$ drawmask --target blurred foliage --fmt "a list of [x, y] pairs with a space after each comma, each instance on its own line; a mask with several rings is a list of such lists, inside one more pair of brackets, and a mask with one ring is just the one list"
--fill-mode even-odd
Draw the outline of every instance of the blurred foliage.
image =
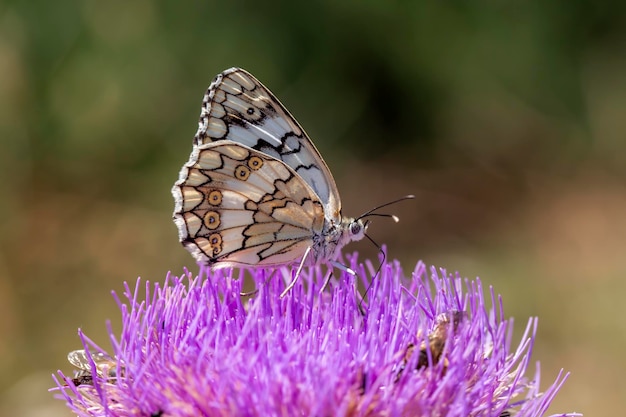
[[[203, 93], [216, 73], [235, 65], [251, 71], [283, 101], [312, 137], [336, 175], [348, 215], [409, 192], [418, 195], [418, 204], [397, 206], [403, 227], [372, 226], [372, 233], [408, 266], [420, 258], [482, 277], [504, 295], [512, 313], [540, 316], [548, 380], [560, 366], [570, 369], [585, 363], [590, 351], [612, 348], [622, 370], [626, 330], [615, 307], [624, 285], [626, 230], [623, 226], [625, 159], [626, 58], [626, 3], [614, 1], [368, 1], [250, 2], [118, 0], [5, 0], [0, 3], [0, 216], [0, 309], [0, 359], [0, 414], [33, 414], [29, 390], [21, 403], [23, 376], [47, 374], [65, 365], [64, 353], [77, 347], [76, 326], [106, 338], [103, 321], [117, 318], [109, 290], [139, 275], [158, 281], [192, 261], [179, 246], [170, 216], [173, 205], [169, 191], [190, 151]], [[582, 394], [589, 379], [610, 380], [618, 393], [626, 393], [626, 383], [589, 365], [577, 370], [557, 401], [559, 410], [618, 412], [619, 394]], [[593, 328], [598, 321], [608, 325], [593, 335], [577, 330]], [[373, 257], [375, 251], [359, 245], [357, 249]], [[594, 287], [599, 264], [604, 278]], [[576, 343], [574, 336], [589, 341], [588, 345]], [[47, 408], [49, 393], [40, 393]]]

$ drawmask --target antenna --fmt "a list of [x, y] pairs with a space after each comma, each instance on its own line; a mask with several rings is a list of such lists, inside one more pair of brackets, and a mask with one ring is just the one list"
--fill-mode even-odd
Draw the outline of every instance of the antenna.
[[357, 218], [357, 220], [370, 216], [376, 216], [389, 217], [393, 218], [396, 223], [399, 220], [395, 215], [385, 214], [373, 213], [380, 209], [397, 203], [406, 200], [410, 199], [414, 199], [416, 197], [413, 195], [407, 195], [390, 202], [385, 203], [367, 211]]
[[[399, 220], [398, 217], [394, 215], [385, 213], [376, 213], [377, 210], [397, 203], [405, 200], [414, 199], [415, 195], [407, 195], [392, 201], [382, 204], [366, 212], [357, 218], [357, 220], [372, 216], [392, 218], [396, 224]], [[366, 233], [365, 236], [378, 250], [382, 255], [382, 259], [379, 264], [379, 265], [368, 286], [359, 303], [359, 309], [364, 316], [364, 310], [362, 305], [372, 285], [373, 281], [378, 275], [386, 259], [386, 255], [381, 246], [377, 243]]]

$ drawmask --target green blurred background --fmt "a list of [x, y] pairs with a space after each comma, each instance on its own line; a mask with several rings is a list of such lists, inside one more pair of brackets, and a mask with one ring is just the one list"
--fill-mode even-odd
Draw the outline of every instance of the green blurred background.
[[[573, 373], [551, 407], [551, 412], [579, 411], [592, 415], [622, 415], [626, 393], [626, 324], [624, 306], [626, 259], [626, 3], [614, 1], [378, 1], [240, 2], [121, 0], [0, 1], [0, 321], [0, 415], [70, 415], [61, 402], [52, 399], [50, 374], [60, 368], [70, 372], [66, 352], [80, 347], [77, 327], [108, 348], [105, 321], [110, 318], [116, 328], [119, 314], [110, 292], [139, 277], [161, 282], [168, 271], [180, 272], [183, 266], [194, 267], [191, 256], [179, 245], [171, 216], [173, 205], [170, 189], [189, 154], [204, 91], [216, 73], [235, 65], [251, 71], [283, 101], [312, 137], [334, 173], [344, 202], [344, 213], [354, 216], [378, 204], [412, 192], [418, 198], [392, 208], [402, 221], [397, 225], [376, 219], [369, 232], [409, 269], [420, 259], [482, 280], [503, 295], [507, 314], [515, 316], [519, 335], [529, 316], [540, 316], [539, 336], [533, 356], [542, 363], [542, 388], [546, 388], [561, 367]], [[372, 258], [376, 251], [364, 241], [348, 247]]]

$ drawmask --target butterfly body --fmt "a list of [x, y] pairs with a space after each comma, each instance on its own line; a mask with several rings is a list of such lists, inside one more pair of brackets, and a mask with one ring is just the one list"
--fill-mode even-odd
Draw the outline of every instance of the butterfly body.
[[190, 159], [183, 167], [172, 191], [175, 201], [174, 219], [179, 231], [179, 239], [198, 261], [216, 268], [231, 266], [275, 266], [298, 263], [311, 265], [334, 261], [347, 243], [364, 238], [368, 224], [362, 220], [342, 217], [339, 194], [330, 171], [317, 150], [302, 128], [270, 91], [243, 69], [231, 68], [218, 75], [211, 84], [204, 98], [199, 125]]

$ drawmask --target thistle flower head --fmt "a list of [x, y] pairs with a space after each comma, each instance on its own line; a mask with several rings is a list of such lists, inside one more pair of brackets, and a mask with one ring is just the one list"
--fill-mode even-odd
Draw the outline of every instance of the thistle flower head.
[[[506, 415], [543, 416], [567, 376], [562, 371], [543, 393], [539, 391], [539, 366], [531, 378], [527, 374], [538, 321], [530, 318], [519, 346], [511, 345], [513, 321], [505, 319], [501, 300], [490, 290], [486, 301], [480, 279], [471, 281], [419, 264], [407, 277], [396, 262], [384, 263], [370, 289], [363, 316], [354, 277], [346, 273], [332, 281], [331, 288], [319, 293], [326, 276], [320, 267], [305, 268], [297, 285], [283, 298], [278, 297], [291, 276], [287, 269], [251, 271], [259, 292], [250, 298], [240, 297], [242, 279], [232, 270], [209, 271], [205, 269], [195, 278], [188, 272], [181, 277], [168, 276], [163, 285], [138, 282], [134, 288], [126, 287], [123, 299], [118, 299], [124, 325], [120, 335], [111, 334], [110, 358], [114, 358], [116, 372], [100, 372], [97, 363], [89, 361], [90, 379], [73, 379], [59, 371], [58, 390], [72, 411], [80, 416], [277, 416], [495, 416]], [[359, 264], [355, 255], [349, 265], [361, 278], [374, 275], [371, 263]], [[85, 350], [104, 354], [104, 350], [81, 334]]]

